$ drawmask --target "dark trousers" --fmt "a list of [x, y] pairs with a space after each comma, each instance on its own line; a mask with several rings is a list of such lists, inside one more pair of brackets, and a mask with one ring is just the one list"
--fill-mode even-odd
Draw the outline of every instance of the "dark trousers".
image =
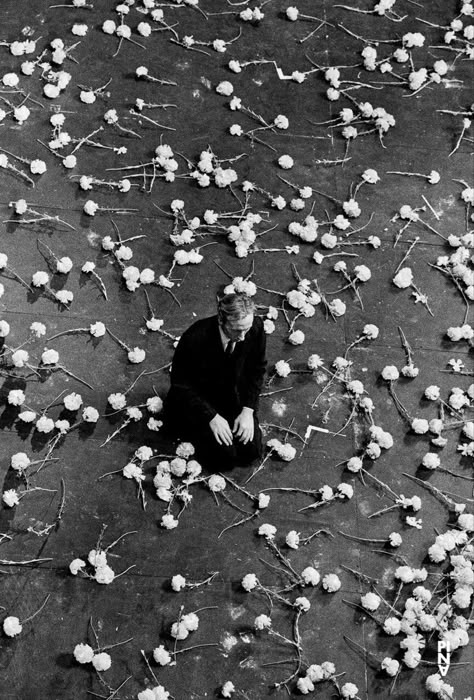
[[[202, 417], [186, 415], [186, 411], [183, 406], [184, 411], [165, 411], [165, 427], [173, 436], [182, 441], [188, 441], [192, 443], [197, 451], [195, 457], [207, 471], [217, 472], [229, 470], [237, 466], [247, 466], [256, 460], [261, 458], [263, 453], [261, 430], [259, 424], [258, 418], [254, 413], [254, 437], [252, 441], [244, 445], [235, 435], [232, 446], [220, 445], [215, 438], [208, 423]], [[231, 430], [237, 414], [222, 414], [229, 423]]]

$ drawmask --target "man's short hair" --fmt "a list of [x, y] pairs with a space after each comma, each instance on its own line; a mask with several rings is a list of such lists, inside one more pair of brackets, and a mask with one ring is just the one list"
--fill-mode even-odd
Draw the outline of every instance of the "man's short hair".
[[255, 312], [256, 305], [250, 297], [243, 293], [232, 293], [225, 295], [218, 300], [217, 308], [219, 321], [222, 323], [236, 321], [240, 320]]

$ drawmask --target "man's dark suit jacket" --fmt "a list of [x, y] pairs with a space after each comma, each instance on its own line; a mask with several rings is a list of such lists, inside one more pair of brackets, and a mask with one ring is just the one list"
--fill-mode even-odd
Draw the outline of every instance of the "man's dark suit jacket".
[[171, 387], [167, 397], [165, 409], [173, 424], [190, 421], [194, 424], [208, 424], [217, 413], [233, 420], [244, 406], [255, 410], [258, 406], [258, 398], [261, 390], [266, 364], [265, 356], [266, 342], [262, 319], [256, 316], [244, 340], [236, 343], [231, 358], [227, 358], [222, 345], [217, 316], [213, 316], [196, 322], [184, 332], [176, 348], [171, 370]]

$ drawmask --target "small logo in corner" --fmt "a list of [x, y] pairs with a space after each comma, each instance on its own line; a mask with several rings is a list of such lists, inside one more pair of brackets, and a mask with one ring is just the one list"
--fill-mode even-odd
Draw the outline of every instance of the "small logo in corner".
[[442, 677], [446, 676], [450, 666], [450, 656], [451, 658], [450, 642], [448, 641], [439, 640], [438, 643], [437, 664], [438, 664], [439, 671]]

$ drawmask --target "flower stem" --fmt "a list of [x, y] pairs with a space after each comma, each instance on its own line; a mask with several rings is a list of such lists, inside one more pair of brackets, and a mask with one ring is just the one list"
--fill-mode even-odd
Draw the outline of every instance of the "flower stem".
[[36, 612], [27, 618], [24, 619], [21, 624], [23, 624], [34, 619], [43, 609], [47, 603], [49, 599], [51, 594], [49, 593], [40, 607]]

